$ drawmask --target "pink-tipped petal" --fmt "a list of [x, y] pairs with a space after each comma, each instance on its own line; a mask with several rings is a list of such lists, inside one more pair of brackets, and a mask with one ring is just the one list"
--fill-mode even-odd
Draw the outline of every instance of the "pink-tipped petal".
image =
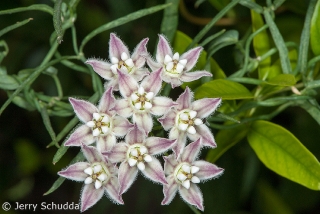
[[109, 49], [109, 55], [111, 60], [111, 57], [115, 57], [119, 59], [121, 58], [121, 54], [124, 52], [125, 53], [129, 56], [130, 56], [129, 50], [128, 49], [124, 43], [123, 43], [121, 39], [116, 36], [116, 34], [112, 33], [110, 34]]
[[99, 137], [97, 141], [97, 145], [96, 146], [99, 152], [103, 152], [110, 151], [116, 143], [116, 137], [112, 134], [107, 134], [109, 135]]
[[203, 48], [201, 47], [197, 47], [195, 48], [194, 48], [188, 51], [182, 55], [181, 54], [180, 60], [185, 59], [187, 59], [187, 64], [185, 66], [185, 70], [188, 71], [192, 69], [195, 65], [198, 59]]
[[83, 100], [79, 100], [74, 98], [69, 98], [70, 103], [71, 103], [74, 110], [77, 116], [81, 121], [85, 123], [92, 120], [93, 114], [93, 113], [98, 112], [98, 109], [91, 103]]
[[100, 152], [94, 147], [90, 146], [82, 145], [82, 151], [84, 156], [85, 156], [89, 163], [99, 162], [103, 161], [103, 158]]
[[119, 168], [118, 175], [120, 187], [119, 191], [119, 195], [121, 195], [125, 192], [130, 188], [132, 184], [135, 180], [137, 176], [138, 171], [137, 167], [131, 167], [126, 161], [121, 163]]
[[180, 80], [184, 82], [191, 82], [200, 78], [204, 76], [208, 76], [211, 77], [212, 75], [212, 74], [206, 71], [196, 71], [192, 72], [187, 72], [183, 73], [180, 77]]
[[119, 193], [119, 183], [117, 178], [115, 177], [111, 177], [109, 181], [104, 185], [105, 190], [107, 194], [112, 201], [117, 204], [124, 204], [123, 200], [121, 195], [117, 194]]
[[142, 171], [141, 171], [144, 175], [145, 176], [151, 180], [155, 182], [163, 184], [167, 184], [167, 183], [163, 169], [159, 160], [154, 157], [153, 157], [151, 162], [145, 163], [145, 169]]
[[125, 139], [127, 144], [131, 145], [134, 144], [140, 143], [141, 144], [145, 141], [146, 135], [146, 133], [140, 128], [139, 128], [137, 124], [134, 124], [134, 125], [133, 129], [130, 130], [127, 135]]
[[146, 58], [148, 55], [147, 47], [146, 46], [148, 42], [149, 39], [147, 38], [145, 38], [137, 45], [133, 52], [132, 57], [131, 57], [134, 63], [137, 68], [141, 68], [145, 64]]
[[113, 89], [113, 91], [119, 91], [119, 88], [118, 77], [116, 74], [113, 78], [108, 81], [104, 83], [104, 87], [106, 90], [110, 88], [111, 86]]
[[85, 172], [84, 174], [84, 170], [90, 166], [90, 164], [86, 162], [78, 162], [74, 164], [69, 166], [68, 168], [63, 170], [59, 172], [58, 171], [58, 176], [59, 175], [66, 178], [77, 181], [84, 181], [88, 176]]
[[201, 191], [197, 186], [198, 185], [191, 184], [190, 188], [188, 189], [187, 189], [181, 185], [179, 187], [179, 192], [184, 201], [185, 201], [190, 204], [196, 206], [199, 210], [203, 211], [204, 210], [203, 203], [203, 197]]
[[186, 87], [185, 91], [180, 95], [176, 102], [178, 103], [178, 106], [176, 107], [178, 110], [189, 109], [191, 106], [191, 102], [193, 95], [193, 94], [189, 88], [190, 87]]
[[170, 130], [169, 137], [171, 139], [175, 139], [177, 140], [172, 150], [175, 154], [178, 159], [182, 153], [186, 143], [187, 139], [187, 134], [184, 132], [180, 131], [175, 127], [174, 127]]
[[199, 160], [194, 162], [191, 164], [200, 168], [200, 169], [196, 174], [197, 177], [201, 180], [205, 180], [218, 177], [223, 174], [224, 171], [225, 170], [213, 164], [206, 161], [200, 160]]
[[134, 113], [132, 119], [134, 123], [135, 123], [148, 134], [152, 129], [153, 127], [153, 123], [151, 115], [148, 113]]
[[155, 97], [152, 101], [153, 106], [152, 107], [150, 111], [153, 115], [155, 115], [159, 116], [164, 114], [170, 110], [170, 108], [178, 104], [174, 102], [173, 102], [171, 98], [163, 97]]
[[114, 135], [119, 137], [122, 136], [126, 135], [129, 129], [130, 131], [131, 127], [132, 129], [134, 125], [129, 122], [128, 119], [125, 118], [120, 116], [115, 116], [113, 119], [113, 129]]
[[114, 110], [121, 116], [126, 118], [132, 116], [133, 112], [133, 111], [128, 100], [124, 99], [120, 99], [122, 100], [117, 100], [117, 101], [114, 108], [111, 110]]
[[82, 192], [81, 199], [81, 212], [83, 212], [94, 205], [95, 204], [101, 199], [104, 193], [104, 188], [95, 189], [94, 185], [92, 184], [87, 184], [89, 185], [84, 185]]
[[215, 148], [217, 146], [214, 139], [213, 135], [211, 131], [206, 125], [202, 124], [201, 125], [195, 126], [196, 132], [195, 134], [189, 134], [188, 132], [188, 136], [190, 140], [195, 141], [199, 139], [201, 136], [202, 140], [202, 144], [203, 146], [207, 146], [213, 148]]
[[202, 146], [201, 142], [201, 138], [200, 138], [194, 142], [190, 143], [189, 145], [185, 147], [183, 153], [181, 155], [181, 161], [184, 162], [192, 163], [197, 157], [200, 151], [201, 146]]
[[156, 137], [150, 137], [146, 139], [145, 144], [145, 145], [148, 149], [149, 154], [153, 155], [160, 154], [166, 151], [172, 147], [175, 144], [176, 140], [172, 140], [164, 138]]
[[166, 114], [160, 118], [158, 120], [166, 131], [173, 127], [175, 124], [176, 113], [177, 114], [174, 110], [169, 110], [167, 114]]
[[107, 89], [100, 100], [100, 102], [98, 108], [100, 112], [100, 113], [104, 113], [110, 115], [108, 116], [112, 116], [111, 114], [114, 112], [110, 112], [110, 109], [114, 107], [115, 105], [116, 100], [113, 95], [113, 88], [111, 87]]
[[175, 196], [178, 189], [178, 184], [176, 183], [173, 175], [171, 175], [167, 177], [167, 182], [168, 184], [163, 186], [163, 190], [164, 198], [161, 203], [161, 205], [166, 205], [170, 204], [173, 199]]
[[136, 92], [137, 91], [139, 87], [137, 81], [130, 75], [118, 69], [117, 70], [119, 78], [119, 88], [121, 95], [125, 98], [130, 97], [132, 93]]
[[192, 110], [193, 110], [197, 112], [197, 117], [200, 118], [205, 118], [207, 117], [214, 112], [221, 103], [221, 99], [219, 98], [202, 98], [204, 99], [197, 100], [192, 103]]
[[115, 144], [111, 151], [107, 154], [107, 156], [110, 161], [110, 162], [115, 163], [121, 162], [125, 160], [127, 151], [128, 149], [128, 145], [124, 143], [119, 143]]
[[172, 154], [168, 156], [163, 156], [165, 162], [164, 163], [164, 171], [166, 175], [169, 175], [174, 173], [174, 171], [178, 164], [177, 160], [174, 154]]
[[160, 63], [156, 62], [149, 56], [146, 60], [148, 65], [151, 69], [153, 72], [159, 69], [160, 68], [162, 68], [162, 65]]
[[157, 47], [156, 58], [157, 62], [163, 64], [165, 56], [167, 55], [172, 56], [172, 51], [170, 45], [166, 39], [163, 35], [159, 35], [159, 41]]
[[112, 72], [110, 68], [111, 64], [107, 62], [99, 60], [94, 59], [90, 59], [85, 62], [85, 63], [91, 65], [94, 71], [103, 78], [107, 80], [109, 80], [113, 78], [114, 77], [114, 73]]
[[153, 92], [155, 96], [160, 90], [162, 85], [162, 81], [161, 76], [162, 68], [161, 68], [156, 71], [151, 73], [150, 75], [143, 79], [142, 83], [141, 81], [141, 85], [145, 90], [147, 92]]
[[75, 129], [75, 130], [70, 136], [67, 140], [64, 145], [67, 146], [80, 146], [83, 144], [89, 145], [91, 144], [95, 141], [95, 137], [93, 137], [91, 128], [90, 128], [86, 125], [82, 125]]

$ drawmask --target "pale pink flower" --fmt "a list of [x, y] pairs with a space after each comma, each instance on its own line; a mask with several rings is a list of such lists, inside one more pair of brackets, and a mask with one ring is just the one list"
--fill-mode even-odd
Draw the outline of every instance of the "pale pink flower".
[[157, 120], [161, 123], [165, 130], [171, 129], [169, 135], [169, 139], [177, 139], [177, 142], [173, 150], [176, 154], [178, 158], [181, 153], [187, 141], [187, 136], [192, 142], [202, 137], [202, 142], [203, 146], [207, 146], [212, 148], [216, 147], [216, 144], [213, 135], [208, 127], [204, 124], [202, 119], [207, 117], [214, 112], [221, 102], [221, 98], [206, 98], [197, 100], [192, 102], [193, 94], [188, 87], [187, 87], [177, 100], [177, 105], [168, 112], [162, 117]]
[[115, 90], [118, 90], [118, 79], [117, 68], [129, 74], [134, 77], [138, 82], [145, 76], [149, 73], [148, 69], [143, 67], [145, 64], [145, 59], [148, 55], [146, 45], [148, 41], [148, 38], [143, 39], [136, 47], [134, 51], [131, 56], [128, 49], [121, 39], [117, 37], [114, 33], [110, 33], [109, 52], [109, 56], [110, 62], [94, 59], [90, 59], [85, 62], [91, 65], [94, 71], [98, 74], [103, 78], [109, 81], [105, 84], [106, 88], [111, 87]]
[[81, 195], [81, 212], [86, 210], [98, 202], [102, 197], [105, 193], [109, 197], [111, 201], [117, 204], [124, 204], [121, 195], [118, 195], [119, 185], [117, 175], [118, 170], [115, 165], [108, 162], [95, 147], [87, 146], [82, 144], [82, 151], [88, 162], [78, 162], [59, 172], [58, 171], [58, 175], [72, 180], [84, 182]]
[[164, 158], [165, 162], [164, 169], [167, 176], [167, 182], [168, 184], [163, 187], [164, 198], [161, 204], [166, 205], [170, 204], [176, 193], [178, 191], [182, 199], [186, 202], [190, 204], [195, 206], [202, 211], [204, 210], [203, 203], [203, 197], [200, 189], [196, 184], [209, 179], [216, 178], [223, 173], [224, 169], [220, 168], [215, 165], [205, 161], [201, 160], [195, 160], [199, 153], [201, 146], [201, 137], [198, 140], [186, 146], [183, 152], [178, 159], [172, 154]]

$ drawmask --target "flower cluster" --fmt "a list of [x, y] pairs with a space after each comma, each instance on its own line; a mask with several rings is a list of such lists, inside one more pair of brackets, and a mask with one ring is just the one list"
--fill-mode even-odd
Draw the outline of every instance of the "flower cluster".
[[[164, 82], [168, 83], [174, 88], [185, 82], [190, 82], [205, 76], [212, 76], [208, 71], [197, 71], [189, 72], [195, 65], [199, 57], [202, 47], [196, 47], [181, 55], [172, 52], [170, 45], [163, 35], [159, 35], [159, 39], [155, 61], [148, 53], [146, 46], [148, 39], [142, 40], [131, 55], [127, 47], [115, 34], [111, 33], [109, 47], [109, 61], [103, 61], [95, 59], [89, 59], [86, 63], [92, 66], [93, 70], [103, 78], [107, 80], [105, 85], [106, 89], [97, 107], [88, 101], [71, 98], [69, 100], [78, 118], [83, 124], [77, 127], [65, 142], [65, 146], [79, 146], [88, 162], [78, 162], [59, 172], [58, 175], [71, 179], [84, 182], [81, 198], [81, 211], [85, 211], [96, 203], [105, 194], [115, 203], [123, 205], [122, 194], [126, 192], [134, 182], [139, 171], [147, 178], [155, 182], [163, 185], [164, 198], [161, 204], [166, 205], [170, 203], [178, 190], [183, 200], [203, 211], [203, 199], [201, 191], [196, 184], [201, 181], [217, 177], [223, 173], [223, 169], [205, 161], [196, 160], [202, 147], [216, 148], [216, 144], [210, 129], [206, 126], [204, 119], [214, 112], [221, 102], [221, 98], [207, 98], [193, 101], [193, 92], [187, 87], [175, 102], [169, 97], [160, 96], [160, 92]], [[151, 136], [154, 118], [158, 119], [164, 130], [169, 131], [169, 138]], [[156, 156], [170, 150], [174, 152], [167, 156], [163, 156], [165, 162], [164, 169]], [[114, 93], [120, 94], [122, 98], [116, 99]], [[192, 142], [187, 146], [187, 138]], [[147, 64], [151, 71], [145, 66]]]

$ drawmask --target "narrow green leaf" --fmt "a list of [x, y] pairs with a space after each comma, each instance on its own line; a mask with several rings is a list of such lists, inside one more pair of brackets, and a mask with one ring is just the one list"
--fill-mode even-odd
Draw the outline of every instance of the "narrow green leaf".
[[274, 10], [275, 10], [283, 4], [286, 0], [274, 0], [273, 7], [274, 5]]
[[[9, 52], [9, 48], [7, 44], [4, 40], [1, 40], [0, 42], [0, 46], [2, 50], [0, 52], [0, 64], [4, 58], [8, 53]], [[3, 66], [1, 69], [5, 69]]]
[[318, 106], [314, 105], [310, 102], [309, 101], [305, 101], [303, 102], [299, 101], [298, 104], [310, 114], [319, 125], [320, 125], [320, 108]]
[[278, 28], [273, 20], [271, 15], [269, 11], [267, 10], [264, 11], [264, 15], [267, 25], [268, 23], [269, 28], [275, 44], [279, 52], [280, 59], [282, 70], [283, 73], [288, 74], [292, 73], [291, 67], [290, 65], [290, 61], [288, 57], [288, 50], [286, 46], [282, 36], [280, 33]]
[[166, 0], [166, 3], [170, 3], [172, 4], [168, 7], [164, 9], [164, 13], [161, 25], [161, 30], [160, 30], [162, 34], [166, 35], [167, 39], [171, 42], [173, 41], [174, 36], [177, 29], [178, 23], [178, 12], [179, 0]]
[[244, 6], [254, 11], [256, 12], [254, 13], [261, 13], [263, 12], [263, 8], [258, 4], [251, 0], [241, 0], [239, 3]]
[[61, 10], [62, 0], [56, 0], [54, 5], [53, 22], [54, 28], [56, 32], [57, 36], [57, 41], [60, 45], [63, 40], [62, 20], [61, 19]]
[[314, 54], [316, 55], [320, 55], [320, 17], [320, 1], [317, 1], [317, 3], [315, 7], [314, 12], [312, 16], [311, 22], [310, 37], [311, 48]]
[[50, 7], [50, 6], [43, 4], [35, 4], [27, 7], [23, 7], [11, 9], [5, 10], [0, 11], [0, 15], [9, 14], [20, 12], [28, 11], [33, 10], [37, 10], [49, 13], [51, 15], [53, 15], [53, 8]]
[[211, 42], [208, 49], [208, 56], [211, 57], [215, 52], [224, 47], [230, 45], [237, 43], [238, 41], [239, 34], [238, 31], [234, 30], [231, 30], [227, 31]]
[[222, 155], [229, 149], [239, 142], [246, 136], [248, 131], [248, 127], [244, 125], [242, 125], [231, 129], [227, 129], [221, 130], [215, 135], [215, 140], [217, 144], [217, 148], [213, 149], [209, 151], [206, 157], [206, 160], [213, 163], [217, 161], [221, 155]]
[[252, 123], [248, 136], [248, 140], [251, 146], [259, 158], [269, 169], [288, 179], [298, 183], [308, 188], [315, 190], [320, 190], [320, 166], [319, 162], [315, 157], [292, 133], [280, 126], [266, 121], [256, 121]]
[[89, 42], [92, 38], [101, 33], [105, 31], [124, 24], [142, 17], [156, 12], [162, 10], [171, 5], [172, 4], [161, 4], [163, 5], [159, 5], [149, 8], [140, 10], [117, 19], [106, 24], [101, 26], [94, 30], [85, 37], [81, 44], [79, 49], [81, 53], [83, 49], [87, 42]]
[[[58, 143], [56, 139], [56, 135], [52, 127], [50, 119], [46, 108], [39, 102], [42, 107], [40, 113], [42, 117], [43, 121], [44, 124], [50, 136], [53, 143], [49, 146], [53, 145], [57, 145], [55, 146], [59, 147]], [[48, 149], [48, 146], [47, 147]]]
[[290, 74], [280, 74], [276, 76], [268, 81], [266, 81], [267, 84], [281, 86], [292, 86], [296, 84], [295, 76]]
[[[61, 186], [61, 185], [65, 180], [65, 178], [63, 177], [59, 177], [54, 183], [50, 189], [42, 195], [47, 195], [53, 192]], [[78, 162], [82, 161], [86, 158], [82, 155], [84, 154], [80, 151], [72, 160], [70, 163], [70, 165], [75, 163]]]
[[223, 79], [217, 79], [219, 80], [214, 80], [206, 83], [196, 89], [195, 94], [195, 99], [199, 99], [207, 97], [219, 97], [226, 100], [243, 99], [248, 99], [253, 98], [253, 96], [249, 90], [241, 84], [227, 80]]
[[53, 164], [56, 164], [62, 157], [67, 151], [69, 147], [65, 146], [64, 143], [64, 141], [60, 146], [60, 147], [55, 154], [53, 158]]
[[19, 83], [16, 79], [9, 75], [4, 74], [0, 74], [0, 88], [6, 90], [14, 90], [19, 87]]
[[0, 31], [0, 37], [6, 33], [17, 28], [26, 24], [32, 20], [34, 19], [30, 18], [28, 19], [27, 19], [21, 22], [16, 22], [18, 23], [9, 26], [5, 28]]

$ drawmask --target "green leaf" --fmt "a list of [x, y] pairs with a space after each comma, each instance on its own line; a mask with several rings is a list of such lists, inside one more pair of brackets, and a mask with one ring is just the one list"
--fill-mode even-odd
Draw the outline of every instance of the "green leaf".
[[241, 84], [227, 80], [223, 79], [217, 79], [219, 80], [214, 80], [206, 83], [196, 89], [195, 94], [195, 99], [199, 99], [207, 97], [219, 97], [226, 100], [243, 99], [248, 99], [253, 98], [253, 96], [249, 90]]
[[20, 12], [28, 11], [33, 10], [37, 10], [49, 13], [51, 15], [53, 15], [53, 10], [50, 6], [43, 4], [35, 4], [27, 7], [23, 7], [11, 9], [5, 10], [0, 11], [0, 15], [9, 14]]
[[215, 136], [215, 140], [217, 144], [217, 148], [213, 149], [209, 151], [206, 157], [206, 160], [213, 163], [217, 161], [220, 156], [222, 155], [229, 149], [235, 145], [239, 142], [246, 136], [248, 131], [248, 127], [244, 125], [240, 126], [234, 127], [236, 128], [220, 130]]
[[290, 74], [280, 74], [266, 82], [267, 84], [281, 86], [292, 86], [296, 84], [295, 76]]
[[311, 21], [310, 38], [311, 48], [314, 54], [316, 55], [320, 55], [320, 17], [320, 1], [318, 1], [315, 8]]
[[234, 30], [230, 30], [228, 31], [227, 31], [211, 42], [208, 49], [208, 53], [210, 57], [217, 51], [222, 48], [226, 46], [234, 44], [238, 42], [238, 39], [239, 35], [238, 31]]
[[[9, 50], [9, 48], [7, 44], [4, 40], [1, 40], [0, 43], [1, 50], [2, 49], [4, 50], [0, 51], [0, 63], [1, 63], [4, 57], [8, 54]], [[2, 67], [1, 69], [3, 69]]]
[[252, 123], [248, 136], [248, 140], [251, 146], [259, 158], [268, 168], [286, 178], [313, 190], [320, 190], [320, 165], [318, 161], [315, 157], [292, 133], [280, 126], [266, 121], [256, 121]]
[[163, 33], [171, 43], [173, 39], [178, 25], [178, 12], [179, 0], [166, 0], [166, 3], [171, 3], [171, 5], [165, 9], [164, 8], [164, 13], [161, 25], [161, 33]]
[[16, 22], [18, 23], [9, 26], [5, 28], [0, 31], [0, 37], [6, 33], [17, 28], [26, 24], [30, 21], [34, 19], [30, 18], [28, 19], [27, 19], [21, 22]]
[[57, 35], [57, 41], [60, 45], [63, 40], [63, 33], [64, 33], [62, 29], [61, 10], [62, 0], [56, 0], [54, 5], [53, 22], [54, 28]]
[[4, 74], [0, 74], [0, 88], [6, 90], [14, 90], [18, 88], [19, 87], [19, 83], [16, 79], [9, 75]]

